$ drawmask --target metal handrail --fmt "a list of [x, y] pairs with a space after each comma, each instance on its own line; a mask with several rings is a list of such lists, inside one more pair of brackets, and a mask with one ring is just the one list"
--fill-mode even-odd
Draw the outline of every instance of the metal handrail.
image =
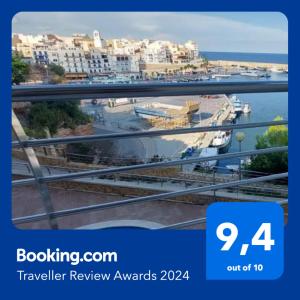
[[[61, 144], [92, 141], [111, 138], [143, 137], [161, 135], [181, 134], [195, 132], [203, 132], [219, 130], [224, 130], [281, 125], [287, 125], [288, 121], [278, 121], [254, 123], [250, 124], [226, 125], [211, 127], [197, 127], [185, 129], [163, 130], [149, 132], [119, 133], [106, 135], [82, 136], [77, 137], [31, 140], [21, 130], [15, 115], [13, 113], [14, 130], [18, 141], [13, 142], [13, 147], [23, 147], [32, 168], [33, 164], [35, 178], [13, 181], [14, 185], [23, 184], [27, 182], [37, 182], [46, 208], [46, 213], [12, 219], [17, 224], [43, 220], [47, 217], [50, 222], [50, 227], [54, 229], [58, 228], [55, 218], [85, 212], [95, 211], [101, 209], [148, 201], [152, 201], [201, 192], [214, 191], [219, 189], [272, 180], [288, 177], [288, 173], [275, 174], [261, 177], [211, 185], [153, 195], [146, 196], [76, 208], [59, 211], [52, 211], [50, 196], [45, 183], [52, 181], [90, 176], [111, 174], [133, 170], [185, 164], [213, 160], [253, 155], [283, 151], [287, 151], [288, 147], [283, 147], [255, 150], [250, 155], [249, 151], [219, 155], [214, 157], [172, 161], [97, 170], [93, 170], [52, 176], [43, 176], [33, 148], [42, 145]], [[288, 92], [288, 81], [267, 81], [261, 82], [253, 81], [251, 82], [183, 83], [147, 83], [127, 85], [120, 84], [108, 85], [91, 84], [77, 85], [51, 85], [29, 86], [12, 86], [12, 102], [60, 101], [102, 98], [139, 97], [173, 96], [186, 95], [206, 95], [242, 93]], [[180, 222], [185, 225], [194, 223], [195, 220]], [[179, 227], [180, 223], [167, 226]]]
[[93, 142], [102, 140], [113, 139], [121, 139], [143, 137], [150, 137], [166, 135], [172, 135], [192, 133], [209, 132], [222, 130], [224, 131], [231, 130], [252, 128], [273, 126], [286, 125], [289, 123], [285, 120], [280, 120], [278, 121], [257, 122], [253, 123], [237, 124], [214, 126], [206, 126], [200, 127], [186, 128], [167, 130], [159, 130], [147, 131], [135, 132], [117, 133], [96, 135], [78, 136], [64, 137], [41, 139], [28, 140], [21, 142], [17, 141], [13, 141], [12, 144], [13, 147], [36, 147], [50, 145], [77, 143], [88, 142]]
[[[38, 182], [50, 182], [64, 180], [69, 180], [79, 178], [105, 175], [124, 172], [139, 170], [150, 169], [162, 167], [167, 167], [197, 163], [215, 160], [219, 160], [232, 158], [239, 157], [245, 157], [253, 155], [266, 154], [277, 152], [286, 152], [288, 149], [287, 145], [282, 147], [277, 147], [262, 149], [248, 151], [229, 153], [223, 154], [207, 157], [201, 157], [186, 159], [182, 159], [164, 162], [151, 163], [126, 166], [85, 171], [62, 174], [49, 176], [45, 176], [38, 178]], [[30, 178], [28, 179], [22, 179], [13, 181], [12, 184], [14, 186], [26, 185], [34, 183], [36, 181], [35, 178]]]
[[[260, 177], [251, 179], [246, 179], [213, 185], [188, 189], [145, 196], [105, 203], [75, 208], [71, 209], [67, 209], [59, 211], [55, 211], [51, 213], [51, 217], [54, 218], [62, 217], [77, 214], [79, 213], [96, 211], [109, 208], [118, 207], [130, 204], [139, 203], [158, 200], [186, 195], [191, 194], [204, 192], [217, 190], [229, 187], [255, 183], [260, 182], [274, 180], [287, 177], [289, 173], [285, 172], [287, 173], [282, 173], [265, 176]], [[47, 213], [42, 213], [38, 214], [24, 217], [14, 218], [13, 221], [15, 224], [19, 224], [43, 220], [49, 217]]]
[[190, 95], [206, 95], [221, 94], [244, 93], [257, 93], [280, 92], [286, 92], [288, 89], [288, 81], [253, 81], [249, 82], [230, 82], [188, 83], [147, 83], [131, 84], [127, 85], [123, 84], [84, 84], [68, 85], [64, 84], [60, 85], [16, 86], [12, 86], [12, 102], [21, 102], [28, 101], [32, 102], [39, 101], [55, 101], [76, 100], [96, 98], [110, 98], [133, 97], [148, 97], [167, 96]]
[[[201, 218], [199, 218], [191, 220], [181, 222], [174, 224], [164, 226], [157, 228], [153, 228], [153, 230], [171, 229], [177, 229], [186, 227], [194, 225], [203, 224], [204, 224], [207, 222], [207, 218], [205, 217]], [[288, 200], [281, 200], [276, 202], [277, 203], [282, 206], [288, 204]]]

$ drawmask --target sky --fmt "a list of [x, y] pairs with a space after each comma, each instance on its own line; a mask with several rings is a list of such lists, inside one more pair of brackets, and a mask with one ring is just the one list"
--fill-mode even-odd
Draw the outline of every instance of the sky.
[[12, 28], [13, 33], [36, 34], [42, 34], [51, 33], [66, 36], [76, 33], [85, 33], [92, 35], [93, 30], [98, 30], [104, 39], [116, 38], [151, 39], [160, 39], [169, 40], [180, 43], [190, 40], [194, 40], [198, 43], [200, 51], [279, 53], [288, 53], [288, 22], [283, 14], [274, 12], [218, 12], [214, 13], [192, 12], [22, 12], [13, 17]]

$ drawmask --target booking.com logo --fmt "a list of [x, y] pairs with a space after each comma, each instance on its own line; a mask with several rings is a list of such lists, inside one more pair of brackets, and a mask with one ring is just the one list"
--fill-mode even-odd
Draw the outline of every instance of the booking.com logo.
[[44, 251], [36, 252], [32, 251], [28, 251], [22, 248], [17, 248], [17, 262], [31, 262], [29, 263], [37, 262], [68, 262], [72, 265], [77, 265], [82, 262], [84, 263], [95, 262], [97, 263], [102, 262], [118, 262], [118, 256], [117, 252], [109, 252], [93, 251], [95, 252], [87, 251], [82, 253], [82, 254], [78, 251], [62, 251], [58, 248], [53, 251], [48, 248]]

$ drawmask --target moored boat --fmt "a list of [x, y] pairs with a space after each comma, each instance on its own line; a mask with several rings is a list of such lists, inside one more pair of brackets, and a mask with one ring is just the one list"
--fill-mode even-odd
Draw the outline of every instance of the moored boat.
[[217, 148], [221, 154], [227, 151], [230, 145], [231, 141], [231, 131], [217, 131], [211, 143], [211, 146]]
[[237, 115], [235, 116], [239, 116], [243, 111], [240, 99], [238, 98], [236, 97], [238, 96], [233, 95], [231, 97], [230, 95], [230, 100], [232, 101], [234, 108], [234, 113]]
[[258, 78], [262, 76], [257, 72], [255, 71], [245, 71], [247, 72], [243, 72], [242, 71], [241, 76], [243, 76], [254, 78]]
[[231, 75], [229, 74], [214, 74], [210, 77], [213, 79], [217, 79], [226, 78], [224, 79], [231, 77]]
[[251, 108], [249, 104], [247, 102], [245, 105], [244, 103], [243, 112], [243, 113], [247, 114], [251, 112]]
[[271, 72], [276, 73], [283, 73], [286, 72], [282, 69], [278, 69], [275, 67], [274, 67], [270, 69]]

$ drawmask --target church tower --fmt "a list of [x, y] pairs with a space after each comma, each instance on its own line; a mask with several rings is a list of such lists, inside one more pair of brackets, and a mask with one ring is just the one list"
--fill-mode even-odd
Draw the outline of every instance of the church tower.
[[99, 31], [94, 30], [96, 31], [93, 32], [94, 46], [97, 48], [102, 48], [102, 43]]

